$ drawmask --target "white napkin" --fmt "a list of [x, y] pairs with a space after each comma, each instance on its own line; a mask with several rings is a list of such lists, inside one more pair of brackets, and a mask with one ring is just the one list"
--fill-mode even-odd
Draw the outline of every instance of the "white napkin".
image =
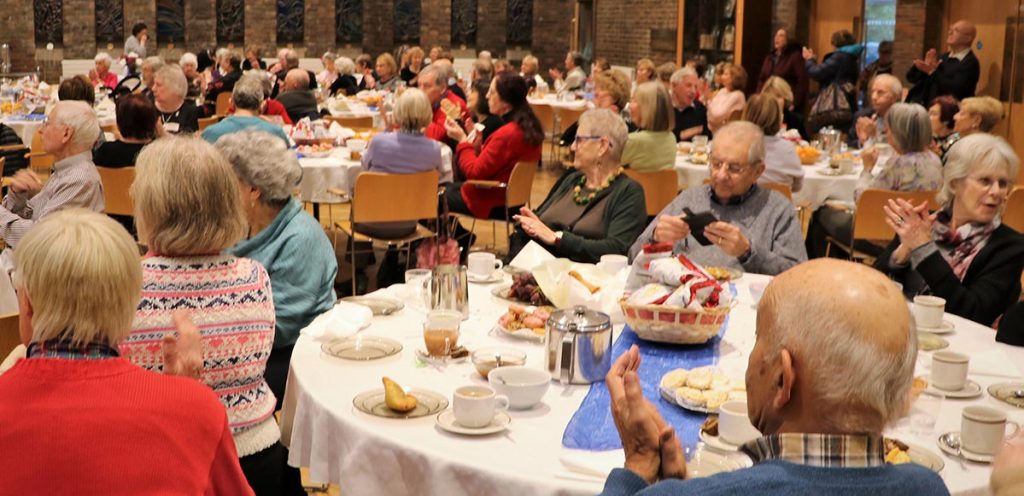
[[[624, 322], [619, 301], [624, 291], [628, 271], [624, 270], [612, 275], [592, 264], [574, 263], [566, 259], [554, 259], [536, 266], [532, 272], [545, 296], [558, 308], [566, 308], [581, 305], [593, 310], [608, 314], [614, 324]], [[569, 271], [576, 271], [588, 282], [601, 288], [593, 294], [577, 279], [569, 275]]]
[[372, 318], [372, 311], [365, 306], [342, 301], [337, 303], [332, 309], [322, 314], [300, 332], [304, 335], [310, 336], [316, 341], [328, 341], [353, 335], [366, 326]]
[[536, 267], [542, 264], [556, 259], [553, 255], [540, 245], [531, 240], [527, 245], [523, 247], [517, 255], [508, 265], [515, 268], [528, 271], [532, 271]]
[[1007, 356], [1003, 350], [995, 349], [982, 352], [975, 353], [971, 355], [969, 368], [972, 375], [981, 375], [1019, 379], [1023, 377], [1020, 370]]

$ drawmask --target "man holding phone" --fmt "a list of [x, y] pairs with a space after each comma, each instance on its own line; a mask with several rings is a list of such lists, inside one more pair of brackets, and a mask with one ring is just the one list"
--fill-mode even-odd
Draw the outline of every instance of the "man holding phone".
[[673, 253], [684, 253], [694, 261], [703, 265], [723, 266], [755, 273], [774, 275], [807, 260], [800, 226], [791, 203], [780, 194], [757, 186], [756, 182], [765, 169], [763, 134], [760, 128], [748, 122], [738, 121], [724, 126], [716, 134], [709, 164], [710, 184], [691, 187], [679, 194], [644, 231], [630, 249], [629, 255], [633, 259], [642, 249], [643, 245], [656, 242], [673, 242]]

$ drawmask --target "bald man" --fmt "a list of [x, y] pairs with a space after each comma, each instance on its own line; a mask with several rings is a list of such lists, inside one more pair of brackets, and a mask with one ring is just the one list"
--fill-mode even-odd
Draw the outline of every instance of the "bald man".
[[951, 95], [960, 100], [974, 95], [980, 75], [980, 63], [971, 48], [976, 36], [976, 27], [970, 22], [963, 19], [954, 23], [949, 29], [947, 36], [948, 51], [940, 56], [934, 48], [930, 49], [923, 60], [919, 59], [914, 61], [914, 66], [907, 73], [907, 80], [914, 85], [908, 94], [906, 101], [923, 105], [927, 108], [936, 96]]
[[681, 446], [673, 430], [643, 396], [637, 374], [641, 359], [635, 346], [616, 361], [606, 378], [613, 416], [625, 450], [625, 467], [611, 471], [603, 495], [724, 495], [752, 491], [759, 495], [827, 494], [838, 495], [949, 495], [941, 477], [927, 468], [913, 464], [887, 465], [882, 430], [908, 412], [918, 342], [902, 292], [881, 273], [864, 265], [829, 259], [816, 259], [779, 275], [768, 285], [758, 307], [755, 344], [749, 357], [746, 375], [748, 417], [763, 435], [739, 448], [754, 461], [753, 467], [688, 481]]
[[879, 74], [872, 79], [869, 86], [867, 105], [854, 114], [853, 124], [848, 133], [848, 145], [853, 148], [864, 148], [878, 142], [884, 143], [887, 130], [885, 126], [885, 116], [893, 104], [901, 100], [903, 87], [898, 78], [889, 74]]
[[284, 107], [291, 121], [295, 123], [307, 116], [312, 120], [317, 120], [321, 118], [318, 109], [316, 98], [309, 88], [309, 74], [304, 69], [292, 69], [287, 72], [281, 88], [281, 92], [277, 99]]

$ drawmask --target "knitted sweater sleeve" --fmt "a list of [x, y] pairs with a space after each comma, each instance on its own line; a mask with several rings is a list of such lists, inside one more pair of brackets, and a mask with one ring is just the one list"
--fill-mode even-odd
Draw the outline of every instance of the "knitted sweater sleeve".
[[770, 227], [766, 225], [767, 235], [754, 239], [750, 239], [750, 255], [745, 261], [741, 262], [745, 270], [755, 273], [775, 275], [807, 260], [807, 255], [800, 224], [795, 215], [792, 204], [780, 198], [775, 201], [770, 201], [760, 217], [772, 223]]

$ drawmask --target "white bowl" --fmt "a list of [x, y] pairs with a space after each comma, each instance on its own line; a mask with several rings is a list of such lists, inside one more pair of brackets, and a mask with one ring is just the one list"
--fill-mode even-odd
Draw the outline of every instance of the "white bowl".
[[509, 397], [510, 409], [528, 409], [539, 403], [550, 386], [551, 376], [544, 370], [522, 366], [507, 366], [494, 369], [488, 374], [488, 380], [492, 388], [498, 393]]

